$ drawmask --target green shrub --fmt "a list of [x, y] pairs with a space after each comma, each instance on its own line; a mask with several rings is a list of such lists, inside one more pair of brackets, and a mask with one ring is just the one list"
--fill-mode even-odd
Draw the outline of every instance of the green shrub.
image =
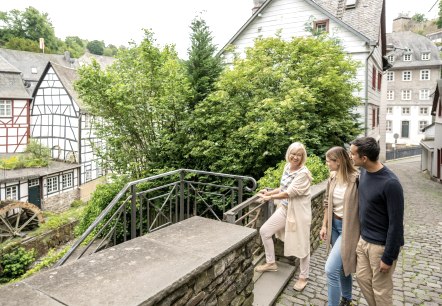
[[36, 253], [34, 249], [27, 251], [22, 247], [18, 247], [20, 248], [15, 249], [8, 253], [3, 254], [2, 259], [0, 265], [1, 269], [0, 274], [0, 283], [4, 283], [16, 278], [24, 274], [30, 265], [35, 261]]
[[[268, 168], [265, 172], [263, 177], [258, 180], [258, 190], [268, 187], [269, 188], [275, 188], [279, 187], [281, 178], [286, 161], [284, 160], [277, 164], [276, 167]], [[322, 160], [318, 156], [311, 154], [307, 159], [306, 167], [311, 171], [313, 178], [312, 184], [316, 184], [321, 182], [328, 178], [329, 174], [328, 168]]]

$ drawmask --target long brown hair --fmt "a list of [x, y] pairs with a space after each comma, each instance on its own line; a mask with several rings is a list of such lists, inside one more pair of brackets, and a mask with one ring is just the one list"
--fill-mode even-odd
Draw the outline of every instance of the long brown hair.
[[337, 146], [330, 148], [326, 153], [326, 158], [335, 161], [339, 162], [339, 166], [337, 172], [337, 178], [338, 182], [343, 183], [349, 183], [350, 179], [350, 175], [351, 175], [357, 172], [357, 170], [354, 166], [347, 151], [344, 148]]

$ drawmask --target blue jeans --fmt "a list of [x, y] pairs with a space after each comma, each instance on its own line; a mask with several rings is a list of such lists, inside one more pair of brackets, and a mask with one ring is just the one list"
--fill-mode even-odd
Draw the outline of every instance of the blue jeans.
[[342, 225], [342, 220], [338, 220], [333, 217], [332, 223], [331, 244], [333, 245], [325, 265], [325, 271], [327, 276], [328, 288], [328, 306], [339, 306], [341, 295], [347, 299], [352, 299], [352, 278], [351, 273], [348, 277], [344, 276], [341, 253]]

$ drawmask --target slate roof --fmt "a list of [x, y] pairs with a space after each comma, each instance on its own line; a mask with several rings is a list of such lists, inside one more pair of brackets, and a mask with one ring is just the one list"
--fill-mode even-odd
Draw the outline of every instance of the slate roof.
[[20, 71], [7, 62], [4, 58], [0, 56], [0, 98], [21, 99], [31, 99], [30, 95], [27, 91], [23, 80], [20, 74]]
[[[408, 31], [402, 32], [387, 33], [387, 47], [393, 47], [406, 49], [407, 48], [411, 49], [412, 55], [412, 61], [403, 62], [402, 56], [406, 50], [398, 49], [395, 51], [388, 52], [389, 55], [394, 54], [396, 58], [391, 69], [392, 70], [406, 68], [421, 67], [438, 66], [442, 65], [442, 61], [441, 61], [438, 48], [431, 40], [424, 36]], [[421, 56], [422, 52], [430, 52], [431, 54], [430, 60], [421, 60]]]
[[345, 4], [346, 0], [315, 0], [316, 3], [324, 8], [350, 26], [367, 37], [372, 41], [378, 41], [382, 24], [381, 20], [384, 2], [384, 0], [360, 0], [356, 1], [356, 6], [353, 8], [345, 9]]

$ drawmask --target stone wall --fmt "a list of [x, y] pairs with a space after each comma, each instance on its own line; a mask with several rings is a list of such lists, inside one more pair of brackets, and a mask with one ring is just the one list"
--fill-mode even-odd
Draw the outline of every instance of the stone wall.
[[244, 244], [235, 249], [230, 251], [227, 255], [215, 262], [207, 269], [197, 274], [190, 280], [179, 280], [177, 284], [180, 287], [172, 293], [164, 292], [158, 298], [159, 302], [152, 304], [161, 306], [172, 305], [184, 305], [188, 306], [193, 305], [230, 305], [234, 306], [245, 305], [252, 305], [253, 301], [253, 290], [254, 286], [253, 281], [254, 268], [252, 262], [252, 256], [251, 251], [254, 241], [250, 241], [246, 244]]
[[62, 192], [62, 193], [45, 198], [42, 204], [42, 210], [47, 211], [49, 211], [57, 213], [65, 211], [69, 209], [71, 204], [74, 200], [80, 199], [80, 190], [81, 189], [77, 188], [75, 189], [70, 191]]
[[0, 305], [7, 305], [12, 302], [18, 305], [177, 305], [195, 306], [212, 305], [253, 305], [253, 274], [252, 251], [253, 241], [257, 234], [256, 230], [223, 222], [197, 217], [193, 217], [186, 220], [85, 257], [65, 265], [42, 272], [20, 282], [0, 287]]

